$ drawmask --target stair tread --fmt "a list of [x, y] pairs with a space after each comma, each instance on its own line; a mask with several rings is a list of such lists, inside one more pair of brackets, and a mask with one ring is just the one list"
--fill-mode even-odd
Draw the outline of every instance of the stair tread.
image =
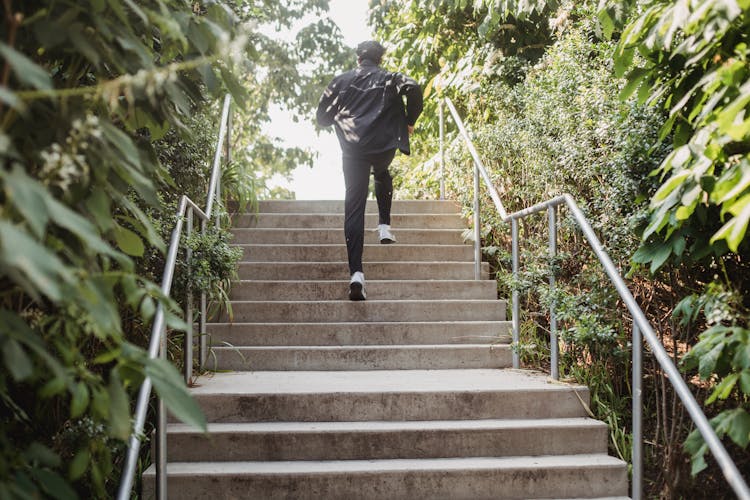
[[[299, 433], [320, 432], [354, 432], [377, 431], [422, 431], [445, 430], [508, 430], [532, 428], [537, 429], [549, 429], [591, 427], [606, 427], [603, 422], [587, 417], [571, 417], [567, 418], [523, 419], [438, 420], [416, 421], [364, 421], [342, 422], [260, 422], [238, 423], [208, 423], [208, 433], [270, 433], [293, 432]], [[168, 432], [175, 434], [201, 434], [203, 432], [188, 424], [168, 424]]]
[[265, 394], [368, 393], [408, 393], [423, 392], [453, 393], [459, 391], [479, 392], [483, 391], [504, 392], [529, 391], [538, 392], [548, 392], [576, 390], [589, 391], [582, 385], [549, 382], [549, 377], [545, 374], [528, 370], [502, 369], [442, 369], [438, 370], [381, 370], [359, 371], [255, 371], [215, 373], [208, 377], [201, 378], [200, 386], [189, 389], [194, 395], [215, 394]]
[[390, 300], [385, 299], [360, 301], [353, 302], [347, 299], [343, 300], [283, 300], [279, 301], [269, 300], [232, 300], [231, 303], [236, 304], [241, 304], [245, 303], [250, 304], [318, 304], [322, 305], [329, 304], [338, 304], [345, 303], [354, 306], [360, 306], [367, 307], [368, 304], [385, 304], [398, 303], [399, 305], [412, 303], [419, 304], [423, 304], [446, 303], [450, 304], [459, 303], [496, 303], [505, 301], [494, 299], [412, 299]]
[[[267, 474], [315, 474], [334, 475], [358, 473], [372, 474], [379, 472], [432, 471], [544, 469], [551, 468], [571, 469], [596, 467], [603, 468], [619, 468], [627, 466], [622, 460], [603, 454], [581, 454], [576, 455], [526, 456], [398, 459], [356, 460], [294, 461], [248, 461], [226, 462], [172, 462], [167, 464], [168, 473], [172, 476], [208, 473], [216, 475]], [[152, 466], [143, 473], [147, 475], [155, 474], [155, 468]]]
[[349, 345], [323, 345], [317, 346], [304, 345], [256, 346], [251, 345], [247, 346], [240, 345], [230, 346], [213, 346], [213, 349], [224, 349], [228, 350], [239, 349], [244, 349], [260, 351], [289, 350], [320, 351], [359, 350], [400, 350], [404, 349], [427, 350], [448, 350], [471, 349], [505, 349], [510, 347], [506, 344], [490, 345], [492, 344], [408, 344], [386, 345], [366, 345], [353, 344]]
[[[455, 324], [456, 325], [499, 325], [510, 326], [513, 321], [505, 320], [478, 320], [474, 321], [468, 320], [457, 320], [455, 321], [414, 321], [392, 322], [367, 322], [366, 325], [371, 325], [375, 326], [379, 325], [390, 326], [405, 325], [433, 325], [438, 326]], [[336, 328], [355, 325], [364, 325], [360, 322], [316, 322], [312, 323], [296, 322], [251, 322], [247, 323], [237, 322], [217, 322], [207, 323], [207, 328], [214, 326], [233, 326], [252, 325], [258, 327], [264, 325], [293, 325], [296, 327], [304, 327], [308, 325], [319, 327], [328, 325]]]

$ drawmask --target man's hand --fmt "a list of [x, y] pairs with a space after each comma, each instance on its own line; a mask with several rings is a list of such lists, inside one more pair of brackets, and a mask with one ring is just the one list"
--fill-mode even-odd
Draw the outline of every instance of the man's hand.
[[414, 130], [414, 126], [412, 125], [408, 125], [407, 127], [408, 129], [408, 133], [410, 137], [413, 134]]

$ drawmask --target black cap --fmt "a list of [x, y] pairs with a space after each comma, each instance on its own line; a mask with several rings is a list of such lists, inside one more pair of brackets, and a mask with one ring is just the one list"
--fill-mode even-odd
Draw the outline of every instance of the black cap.
[[367, 59], [379, 64], [386, 50], [379, 42], [372, 40], [361, 42], [357, 47], [356, 50], [357, 57], [361, 60]]

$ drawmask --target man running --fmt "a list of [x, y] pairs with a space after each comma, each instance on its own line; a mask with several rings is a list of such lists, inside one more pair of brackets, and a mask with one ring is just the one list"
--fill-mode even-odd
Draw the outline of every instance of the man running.
[[409, 137], [423, 108], [422, 90], [416, 81], [400, 73], [389, 72], [379, 67], [386, 48], [376, 41], [365, 41], [357, 46], [358, 67], [334, 78], [323, 93], [317, 109], [317, 122], [321, 127], [334, 126], [342, 150], [345, 185], [345, 234], [350, 275], [349, 300], [366, 300], [362, 258], [364, 239], [365, 211], [370, 173], [374, 175], [375, 192], [379, 213], [379, 238], [381, 244], [395, 243], [395, 238], [390, 229], [390, 215], [393, 191], [392, 178], [388, 170], [397, 150], [410, 155]]

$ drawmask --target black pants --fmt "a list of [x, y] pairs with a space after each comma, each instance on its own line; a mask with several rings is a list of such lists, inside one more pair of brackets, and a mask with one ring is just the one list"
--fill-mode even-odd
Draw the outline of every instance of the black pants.
[[393, 191], [392, 178], [388, 169], [395, 155], [395, 149], [379, 153], [362, 155], [343, 154], [343, 169], [346, 187], [345, 202], [345, 234], [350, 274], [355, 272], [362, 271], [362, 259], [365, 225], [365, 211], [368, 191], [370, 172], [374, 174], [374, 183], [379, 212], [379, 224], [390, 224], [390, 215]]

